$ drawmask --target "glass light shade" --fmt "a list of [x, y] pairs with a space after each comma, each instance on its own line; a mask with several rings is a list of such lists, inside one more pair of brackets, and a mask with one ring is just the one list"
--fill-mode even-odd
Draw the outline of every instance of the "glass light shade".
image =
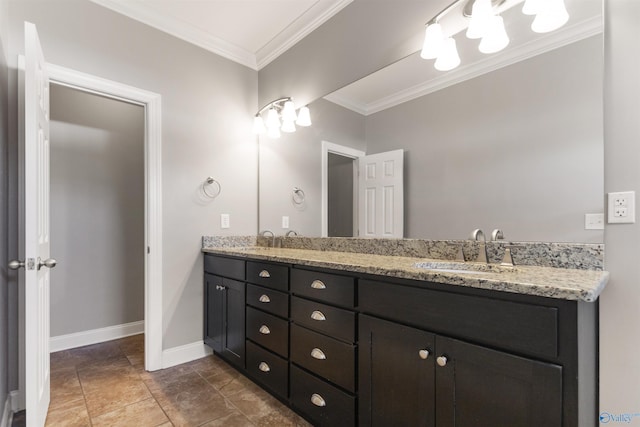
[[538, 0], [540, 3], [538, 13], [532, 23], [531, 28], [535, 33], [544, 33], [553, 31], [563, 26], [569, 20], [569, 15], [567, 11], [563, 0]]
[[259, 114], [254, 117], [253, 132], [256, 134], [263, 134], [266, 130], [262, 117]]
[[491, 0], [475, 0], [472, 7], [472, 13], [466, 35], [470, 39], [477, 39], [483, 37], [486, 33], [488, 29], [489, 21], [493, 15], [492, 5]]
[[282, 120], [285, 121], [289, 121], [294, 122], [297, 118], [293, 101], [290, 100], [285, 102], [284, 107], [282, 111]]
[[288, 120], [283, 120], [283, 123], [281, 129], [284, 132], [291, 133], [296, 131], [294, 121]]
[[281, 135], [279, 127], [275, 127], [273, 128], [268, 128], [267, 131], [267, 135], [268, 137], [273, 139], [280, 138]]
[[305, 127], [307, 126], [311, 126], [311, 121], [309, 107], [305, 106], [299, 109], [298, 116], [296, 123], [297, 125]]
[[280, 126], [280, 121], [278, 113], [275, 108], [271, 107], [268, 111], [266, 122], [267, 129], [269, 130], [274, 129], [278, 129]]
[[539, 12], [540, 4], [540, 0], [526, 0], [523, 7], [522, 12], [523, 14], [528, 15], [535, 15]]
[[499, 16], [493, 16], [490, 21], [490, 25], [487, 32], [480, 42], [479, 48], [480, 52], [487, 54], [498, 52], [506, 47], [510, 41], [505, 29], [503, 17]]
[[444, 37], [440, 23], [434, 23], [427, 26], [425, 32], [425, 37], [422, 50], [420, 56], [424, 59], [431, 59], [438, 58], [443, 47]]
[[434, 64], [435, 68], [440, 71], [448, 71], [453, 69], [457, 67], [460, 63], [460, 58], [457, 51], [456, 44], [455, 40], [450, 37], [445, 39], [443, 44], [443, 48], [440, 55], [439, 55]]

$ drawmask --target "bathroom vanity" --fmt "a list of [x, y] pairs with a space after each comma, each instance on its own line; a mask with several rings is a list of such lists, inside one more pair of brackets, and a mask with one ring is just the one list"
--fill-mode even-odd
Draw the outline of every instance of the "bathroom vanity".
[[598, 296], [609, 276], [603, 271], [529, 267], [502, 268], [459, 264], [428, 264], [418, 258], [307, 250], [249, 247], [204, 249], [204, 340], [217, 354], [317, 426], [383, 425], [430, 426], [595, 426], [597, 422]]

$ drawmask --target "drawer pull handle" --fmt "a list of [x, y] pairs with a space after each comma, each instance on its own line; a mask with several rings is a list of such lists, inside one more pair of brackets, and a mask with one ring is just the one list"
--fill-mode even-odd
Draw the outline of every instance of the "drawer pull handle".
[[430, 354], [429, 350], [425, 349], [421, 349], [420, 351], [419, 349], [419, 356], [421, 359], [426, 360]]
[[311, 352], [311, 356], [316, 359], [321, 360], [326, 360], [326, 356], [323, 351], [318, 348], [313, 348]]
[[262, 334], [266, 335], [270, 334], [270, 330], [266, 325], [262, 325], [259, 329], [259, 332]]
[[264, 278], [269, 278], [271, 277], [269, 272], [267, 270], [263, 270], [259, 273], [259, 277]]
[[441, 367], [445, 367], [448, 361], [448, 359], [444, 354], [436, 359], [437, 364]]
[[268, 295], [263, 294], [263, 295], [260, 296], [259, 301], [259, 302], [264, 303], [270, 303], [270, 299]]
[[318, 280], [314, 280], [311, 284], [311, 288], [320, 290], [322, 289], [326, 289], [326, 286], [322, 281]]
[[321, 312], [316, 310], [317, 311], [313, 311], [310, 317], [311, 317], [311, 319], [318, 321], [325, 321], [326, 319], [325, 315]]
[[265, 372], [270, 372], [270, 368], [268, 364], [265, 362], [261, 362], [258, 367], [260, 371]]
[[316, 406], [321, 407], [325, 407], [326, 405], [326, 403], [324, 399], [318, 394], [314, 393], [311, 397], [311, 402]]

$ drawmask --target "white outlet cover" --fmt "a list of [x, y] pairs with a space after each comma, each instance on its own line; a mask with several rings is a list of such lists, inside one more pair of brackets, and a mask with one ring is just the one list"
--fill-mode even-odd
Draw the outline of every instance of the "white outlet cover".
[[607, 222], [611, 224], [618, 223], [635, 223], [635, 191], [627, 191], [625, 192], [616, 192], [608, 193], [608, 203]]

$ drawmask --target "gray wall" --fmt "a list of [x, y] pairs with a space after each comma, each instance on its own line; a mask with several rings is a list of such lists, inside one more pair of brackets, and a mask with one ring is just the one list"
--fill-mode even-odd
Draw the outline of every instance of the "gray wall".
[[367, 155], [401, 148], [405, 148], [405, 236], [413, 238], [447, 239], [464, 238], [475, 228], [503, 230], [507, 239], [521, 241], [603, 242], [603, 230], [584, 230], [584, 213], [603, 213], [602, 36], [594, 36], [433, 93], [367, 117], [366, 122]]
[[329, 237], [354, 237], [353, 217], [354, 189], [354, 160], [350, 158], [335, 154], [329, 152], [328, 159], [328, 205], [327, 228]]
[[[298, 127], [296, 133], [284, 134], [278, 139], [270, 139], [265, 136], [260, 136], [260, 230], [269, 229], [280, 235], [287, 232], [281, 226], [281, 216], [290, 216], [290, 229], [307, 236], [321, 236], [321, 150], [322, 140], [355, 148], [364, 151], [364, 117], [358, 114], [320, 98], [311, 105], [312, 126], [305, 128]], [[297, 206], [292, 203], [292, 192], [294, 187], [299, 187], [306, 193], [305, 203], [301, 206]]]
[[51, 272], [51, 337], [144, 320], [144, 107], [95, 95], [58, 85], [52, 85], [50, 98], [51, 118], [50, 134], [51, 142], [51, 250], [59, 264]]
[[[10, 59], [23, 50], [23, 20], [36, 23], [47, 60], [52, 63], [158, 93], [162, 96], [163, 262], [163, 348], [166, 349], [202, 340], [202, 271], [201, 236], [216, 234], [253, 234], [257, 229], [257, 159], [256, 138], [251, 134], [252, 118], [257, 108], [257, 72], [237, 64], [85, 0], [46, 1], [42, 0], [10, 1]], [[200, 185], [210, 174], [222, 184], [222, 193], [214, 202], [204, 202], [199, 191]], [[226, 231], [219, 228], [221, 212], [230, 214], [232, 227]]]
[[[640, 254], [640, 222], [635, 224], [614, 224], [605, 226], [605, 267], [611, 274], [610, 282], [600, 298], [600, 410], [614, 414], [627, 413], [640, 413], [640, 335], [639, 331], [640, 319], [640, 270], [637, 265]], [[637, 51], [640, 38], [640, 3], [636, 0], [605, 0], [605, 77], [604, 81], [605, 109], [604, 125], [605, 133], [605, 192], [633, 190], [640, 195], [640, 79], [640, 56]], [[630, 425], [640, 425], [640, 417], [634, 417]]]
[[9, 256], [8, 251], [8, 128], [8, 84], [7, 45], [7, 5], [6, 1], [0, 1], [0, 418], [7, 396], [7, 392], [11, 390], [10, 386], [9, 369], [17, 370], [17, 366], [9, 366], [10, 349], [17, 347], [16, 342], [9, 342], [9, 315], [10, 299], [8, 275], [6, 264]]

